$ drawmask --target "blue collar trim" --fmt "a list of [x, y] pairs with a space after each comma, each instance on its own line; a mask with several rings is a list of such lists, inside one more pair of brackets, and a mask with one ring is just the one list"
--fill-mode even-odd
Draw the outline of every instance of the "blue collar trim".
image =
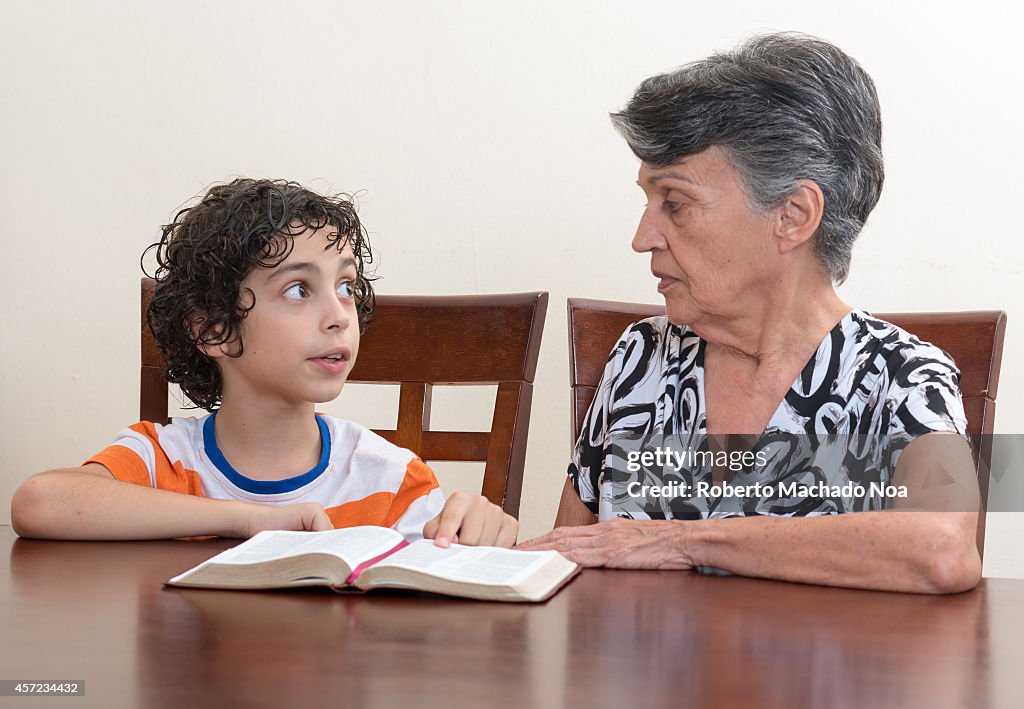
[[235, 486], [250, 493], [270, 495], [291, 492], [300, 488], [316, 480], [327, 468], [331, 453], [331, 442], [330, 433], [326, 422], [320, 415], [315, 414], [321, 438], [321, 449], [319, 461], [315, 467], [304, 474], [280, 480], [254, 480], [243, 475], [234, 469], [226, 459], [217, 444], [215, 430], [216, 410], [205, 421], [203, 427], [203, 435], [205, 450], [212, 463]]

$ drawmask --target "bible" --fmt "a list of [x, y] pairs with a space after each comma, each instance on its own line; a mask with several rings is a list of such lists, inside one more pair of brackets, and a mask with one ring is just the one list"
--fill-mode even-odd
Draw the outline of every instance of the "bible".
[[388, 528], [364, 526], [318, 532], [264, 531], [166, 582], [170, 586], [227, 589], [284, 589], [308, 586], [325, 586], [336, 590], [355, 589], [366, 591], [379, 588], [407, 589], [482, 600], [534, 602], [546, 600], [579, 571], [579, 566], [555, 551], [521, 551], [490, 547], [475, 547], [453, 544], [446, 549], [435, 546], [433, 540], [421, 540], [408, 544], [398, 532]]

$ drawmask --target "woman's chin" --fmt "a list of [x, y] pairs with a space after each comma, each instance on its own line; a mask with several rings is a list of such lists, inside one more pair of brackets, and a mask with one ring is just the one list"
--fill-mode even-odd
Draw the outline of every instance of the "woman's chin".
[[681, 303], [666, 299], [666, 316], [670, 323], [677, 325], [683, 325], [692, 323], [698, 317], [698, 313], [691, 303]]

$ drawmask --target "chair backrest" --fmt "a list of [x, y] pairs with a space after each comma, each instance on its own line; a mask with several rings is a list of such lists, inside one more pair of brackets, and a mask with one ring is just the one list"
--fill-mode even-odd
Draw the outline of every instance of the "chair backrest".
[[[480, 461], [485, 463], [482, 494], [513, 516], [518, 514], [522, 485], [533, 388], [548, 299], [547, 292], [513, 294], [461, 296], [377, 296], [374, 318], [361, 339], [358, 358], [347, 380], [352, 382], [400, 385], [397, 429], [375, 431], [391, 442], [411, 450], [426, 461]], [[433, 385], [498, 385], [490, 431], [458, 432], [430, 430], [431, 389]], [[143, 420], [167, 422], [167, 386], [162, 374], [160, 357], [144, 319], [154, 284], [152, 279], [142, 279], [142, 359], [140, 413]]]
[[[969, 312], [905, 313], [876, 313], [877, 318], [890, 322], [944, 350], [952, 356], [961, 372], [960, 384], [969, 433], [974, 441], [974, 451], [982, 500], [987, 500], [997, 391], [1006, 323], [1006, 313], [1002, 311], [973, 311]], [[583, 419], [595, 394], [611, 349], [624, 330], [633, 322], [665, 313], [664, 306], [582, 299], [569, 299], [568, 304], [573, 443], [578, 436]], [[979, 550], [984, 548], [984, 511], [979, 524]]]
[[[522, 487], [533, 387], [548, 299], [547, 292], [462, 296], [377, 296], [374, 319], [361, 339], [359, 357], [347, 381], [400, 384], [397, 429], [376, 431], [395, 444], [414, 451], [425, 461], [485, 461], [482, 494], [513, 516], [517, 517]], [[490, 431], [484, 432], [430, 431], [431, 390], [433, 385], [498, 385]]]

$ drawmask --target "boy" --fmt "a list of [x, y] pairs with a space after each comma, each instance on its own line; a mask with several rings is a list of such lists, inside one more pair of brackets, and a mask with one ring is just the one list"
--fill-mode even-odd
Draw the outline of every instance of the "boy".
[[165, 426], [142, 422], [122, 431], [113, 444], [79, 467], [36, 474], [18, 489], [12, 501], [12, 523], [21, 536], [60, 539], [142, 539], [213, 535], [245, 538], [265, 529], [318, 530], [367, 524], [393, 527], [407, 537], [432, 537], [440, 547], [451, 542], [511, 547], [518, 533], [518, 522], [484, 498], [456, 493], [445, 502], [433, 472], [409, 451], [397, 447], [356, 424], [314, 413], [314, 404], [338, 397], [358, 352], [360, 333], [372, 314], [373, 290], [364, 266], [373, 259], [367, 237], [349, 200], [323, 197], [290, 182], [242, 179], [211, 189], [197, 205], [180, 211], [155, 245], [157, 283], [147, 317], [166, 363], [166, 375], [194, 402], [212, 413], [200, 419], [180, 418]]

